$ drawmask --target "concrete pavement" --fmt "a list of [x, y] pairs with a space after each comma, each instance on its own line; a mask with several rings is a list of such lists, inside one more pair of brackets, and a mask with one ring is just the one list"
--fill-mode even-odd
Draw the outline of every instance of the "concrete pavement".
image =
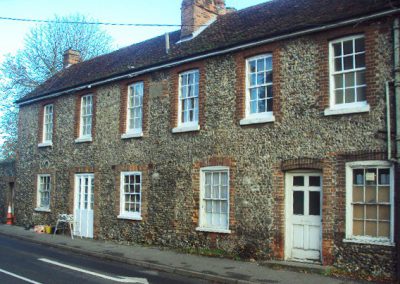
[[285, 270], [278, 262], [271, 262], [270, 265], [279, 265], [279, 269], [275, 269], [253, 262], [238, 261], [221, 258], [216, 258], [180, 253], [170, 249], [150, 247], [144, 247], [137, 245], [124, 245], [97, 240], [76, 238], [72, 239], [66, 235], [56, 235], [38, 234], [32, 231], [16, 226], [0, 225], [0, 234], [6, 235], [33, 242], [64, 249], [78, 253], [140, 266], [145, 268], [174, 273], [185, 276], [189, 276], [220, 283], [306, 283], [310, 284], [315, 283], [356, 283], [356, 282], [328, 277], [321, 274], [313, 273], [309, 271], [324, 273], [322, 267], [316, 266], [299, 266], [301, 270], [306, 271], [306, 273], [291, 271], [296, 266], [294, 265]]

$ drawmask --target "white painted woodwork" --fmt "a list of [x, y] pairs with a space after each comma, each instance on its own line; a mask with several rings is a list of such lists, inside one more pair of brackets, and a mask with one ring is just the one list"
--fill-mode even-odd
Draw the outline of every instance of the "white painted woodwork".
[[94, 174], [75, 174], [75, 187], [74, 206], [75, 230], [74, 234], [83, 237], [89, 238], [93, 238], [93, 222], [94, 216], [93, 209], [94, 199], [93, 201], [94, 191]]
[[[285, 211], [286, 217], [285, 254], [285, 259], [304, 261], [321, 261], [322, 233], [322, 216], [321, 212], [322, 208], [322, 178], [320, 173], [316, 172], [317, 173], [290, 173], [286, 174], [285, 184], [286, 190], [286, 207]], [[320, 194], [315, 202], [319, 202], [319, 212], [310, 214], [310, 192], [319, 192]], [[304, 193], [304, 201], [298, 203], [303, 205], [303, 210], [302, 214], [298, 212], [294, 212], [294, 204], [296, 197], [294, 197], [294, 192]], [[293, 184], [294, 177], [304, 177], [304, 186], [297, 186]], [[311, 186], [309, 183], [309, 177], [319, 177], [319, 186]], [[297, 201], [301, 201], [300, 197]]]

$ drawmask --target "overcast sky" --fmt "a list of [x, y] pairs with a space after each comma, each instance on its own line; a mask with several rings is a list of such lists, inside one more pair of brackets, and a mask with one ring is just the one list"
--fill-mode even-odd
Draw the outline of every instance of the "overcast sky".
[[[47, 19], [51, 18], [55, 15], [64, 16], [79, 12], [84, 15], [102, 22], [141, 23], [174, 24], [180, 24], [180, 7], [182, 0], [75, 0], [0, 0], [0, 17], [28, 18], [33, 19]], [[24, 46], [24, 36], [35, 23], [0, 20], [0, 63], [6, 53], [13, 53]], [[177, 29], [178, 28], [154, 27], [104, 27], [114, 39], [116, 47], [122, 47], [128, 45]], [[268, 0], [226, 0], [227, 6], [234, 7], [240, 9], [258, 4]]]

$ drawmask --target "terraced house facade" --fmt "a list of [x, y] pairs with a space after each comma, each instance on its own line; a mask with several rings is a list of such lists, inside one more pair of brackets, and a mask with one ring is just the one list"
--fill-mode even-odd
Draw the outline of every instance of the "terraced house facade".
[[108, 239], [182, 248], [218, 249], [232, 255], [261, 259], [311, 261], [336, 267], [344, 273], [355, 273], [381, 279], [394, 279], [397, 273], [399, 208], [398, 203], [398, 138], [399, 55], [399, 26], [400, 6], [398, 1], [376, 0], [333, 1], [323, 0], [276, 0], [238, 11], [225, 7], [224, 1], [184, 0], [182, 4], [182, 29], [148, 40], [84, 62], [79, 63], [79, 52], [70, 50], [65, 53], [65, 68], [34, 91], [18, 101], [20, 107], [15, 212], [18, 224], [35, 223], [54, 224], [58, 213], [73, 213], [77, 224], [75, 234], [90, 238]]

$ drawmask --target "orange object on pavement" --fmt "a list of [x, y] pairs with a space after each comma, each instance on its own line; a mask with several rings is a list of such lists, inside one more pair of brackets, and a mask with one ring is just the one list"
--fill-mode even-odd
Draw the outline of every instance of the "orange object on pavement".
[[9, 225], [13, 225], [13, 218], [11, 209], [11, 205], [9, 205], [8, 208], [7, 219], [6, 224]]

